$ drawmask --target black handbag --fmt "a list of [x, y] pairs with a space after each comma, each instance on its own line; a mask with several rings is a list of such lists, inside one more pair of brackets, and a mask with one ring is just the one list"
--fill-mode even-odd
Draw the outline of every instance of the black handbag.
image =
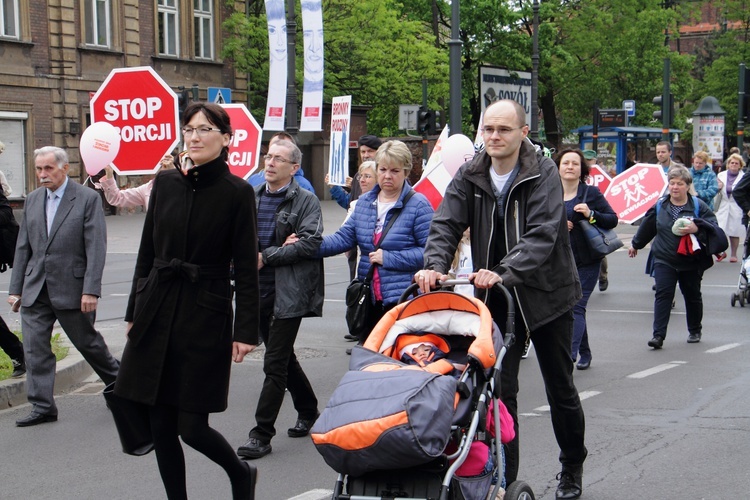
[[[346, 310], [346, 319], [350, 335], [363, 339], [369, 334], [369, 328], [372, 309], [373, 305], [370, 299], [371, 287], [371, 282], [374, 275], [375, 264], [372, 264], [364, 281], [356, 278], [348, 285], [345, 296]], [[387, 233], [409, 200], [415, 193], [412, 189], [404, 198], [402, 209], [395, 211], [381, 233], [380, 239], [374, 248], [375, 252], [380, 247]]]
[[154, 446], [150, 423], [148, 405], [120, 397], [114, 394], [115, 381], [105, 387], [103, 394], [108, 407], [112, 414], [120, 440], [123, 452], [130, 455], [139, 456], [145, 455], [152, 451]]
[[371, 283], [375, 265], [372, 265], [365, 280], [360, 280], [356, 278], [348, 285], [346, 292], [346, 319], [350, 334], [361, 339], [369, 333], [367, 330], [369, 326], [372, 307], [372, 303], [370, 299]]
[[[592, 259], [601, 259], [620, 248], [623, 247], [623, 243], [613, 229], [604, 229], [597, 226], [584, 219], [577, 222], [582, 231], [589, 248]], [[582, 203], [586, 203], [588, 191], [587, 186]]]

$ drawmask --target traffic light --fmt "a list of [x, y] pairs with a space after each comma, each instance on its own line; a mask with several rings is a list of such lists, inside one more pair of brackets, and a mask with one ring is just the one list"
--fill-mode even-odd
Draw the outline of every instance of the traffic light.
[[430, 126], [426, 129], [429, 135], [437, 135], [443, 131], [443, 120], [441, 120], [442, 116], [441, 117], [440, 111], [429, 111], [432, 115], [428, 121]]
[[178, 97], [178, 101], [179, 115], [181, 118], [190, 101], [190, 91], [182, 86], [177, 88], [179, 89]]
[[420, 106], [417, 116], [417, 131], [423, 135], [427, 134], [430, 130], [430, 122], [432, 122], [434, 128], [434, 115], [431, 110], [430, 110], [424, 106]]
[[653, 118], [662, 123], [664, 128], [671, 128], [674, 117], [674, 96], [670, 93], [665, 103], [664, 96], [657, 96], [652, 99], [653, 104], [660, 108], [653, 112]]

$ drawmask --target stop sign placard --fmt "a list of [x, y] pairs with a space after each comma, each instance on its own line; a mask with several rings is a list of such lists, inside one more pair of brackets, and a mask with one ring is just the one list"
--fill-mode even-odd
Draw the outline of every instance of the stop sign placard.
[[114, 169], [122, 175], [152, 174], [160, 168], [160, 159], [171, 152], [179, 142], [178, 124], [179, 120], [178, 97], [151, 67], [114, 68], [91, 100], [91, 114], [92, 122], [108, 122], [118, 130], [121, 138], [120, 149], [112, 164]]
[[600, 191], [600, 192], [604, 193], [610, 184], [612, 179], [606, 171], [597, 164], [589, 168], [589, 176], [586, 180], [586, 184], [597, 187]]
[[262, 129], [244, 104], [221, 104], [230, 117], [233, 134], [229, 147], [229, 154], [228, 163], [231, 173], [246, 180], [257, 168], [261, 145]]
[[621, 222], [632, 223], [643, 217], [648, 210], [664, 192], [667, 185], [667, 179], [660, 165], [638, 163], [613, 178], [604, 195]]

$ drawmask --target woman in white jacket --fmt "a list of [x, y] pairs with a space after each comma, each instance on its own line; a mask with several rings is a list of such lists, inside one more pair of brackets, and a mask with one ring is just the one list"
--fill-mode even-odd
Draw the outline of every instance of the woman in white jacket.
[[720, 189], [716, 200], [720, 203], [716, 215], [718, 223], [730, 239], [730, 262], [738, 262], [737, 253], [740, 240], [745, 238], [746, 234], [746, 229], [742, 222], [743, 212], [732, 196], [732, 190], [740, 181], [744, 175], [742, 169], [745, 165], [745, 163], [739, 154], [732, 154], [727, 158], [726, 165], [727, 170], [721, 172], [717, 175], [718, 183]]

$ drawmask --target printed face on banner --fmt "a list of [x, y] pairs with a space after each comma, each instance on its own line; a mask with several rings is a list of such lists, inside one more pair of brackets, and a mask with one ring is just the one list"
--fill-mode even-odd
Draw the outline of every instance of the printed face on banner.
[[287, 53], [287, 33], [284, 4], [282, 0], [267, 0], [265, 3], [266, 7], [269, 38], [269, 49], [271, 60], [286, 63]]
[[305, 78], [312, 81], [322, 80], [323, 76], [323, 67], [324, 63], [323, 54], [323, 32], [321, 2], [317, 1], [302, 2], [302, 8], [304, 12], [307, 6], [309, 9], [309, 15], [304, 18], [304, 25], [303, 29], [304, 43]]

